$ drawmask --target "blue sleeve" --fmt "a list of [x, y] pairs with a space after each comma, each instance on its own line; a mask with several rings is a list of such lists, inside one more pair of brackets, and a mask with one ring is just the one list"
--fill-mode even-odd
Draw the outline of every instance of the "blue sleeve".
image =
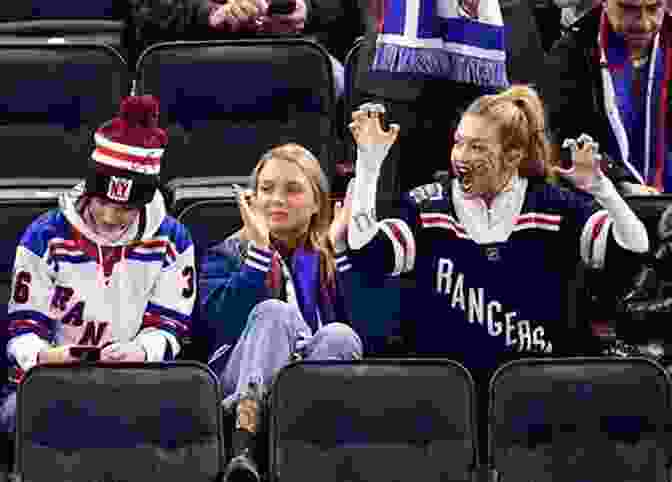
[[244, 260], [234, 255], [214, 249], [207, 252], [200, 265], [199, 294], [200, 322], [205, 325], [211, 338], [209, 345], [218, 347], [224, 344], [233, 342], [242, 332], [249, 314], [256, 305], [270, 296], [265, 284], [266, 275], [270, 268], [270, 253], [250, 247], [250, 254]]

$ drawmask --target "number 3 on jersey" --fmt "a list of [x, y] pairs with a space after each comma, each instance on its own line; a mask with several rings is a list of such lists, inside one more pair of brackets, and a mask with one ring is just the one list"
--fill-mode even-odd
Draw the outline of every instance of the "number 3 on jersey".
[[182, 277], [182, 284], [183, 288], [181, 293], [184, 298], [190, 298], [194, 293], [195, 275], [195, 271], [193, 266], [186, 266], [181, 273]]

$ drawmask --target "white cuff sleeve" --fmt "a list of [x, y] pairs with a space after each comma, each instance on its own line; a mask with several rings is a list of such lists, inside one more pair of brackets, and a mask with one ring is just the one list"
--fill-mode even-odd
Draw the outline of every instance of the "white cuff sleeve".
[[37, 357], [39, 352], [49, 347], [49, 343], [34, 333], [27, 333], [13, 338], [9, 342], [7, 348], [7, 352], [10, 358], [15, 360], [21, 369], [25, 372], [37, 364]]
[[619, 194], [611, 181], [606, 176], [602, 176], [591, 187], [590, 191], [600, 205], [606, 209], [612, 222], [612, 226], [614, 237], [619, 245], [623, 248], [638, 253], [643, 253], [649, 251], [649, 241], [647, 232], [643, 224]]
[[348, 243], [351, 249], [359, 249], [366, 245], [378, 232], [378, 225], [375, 210], [378, 180], [382, 163], [390, 147], [382, 144], [382, 146], [373, 146], [366, 150], [358, 149], [355, 167], [355, 175], [352, 202], [352, 214], [348, 228]]
[[136, 341], [142, 345], [147, 354], [147, 362], [158, 362], [164, 360], [167, 345], [169, 342], [174, 356], [178, 354], [180, 348], [176, 338], [171, 334], [162, 330], [154, 328], [142, 332], [136, 337]]

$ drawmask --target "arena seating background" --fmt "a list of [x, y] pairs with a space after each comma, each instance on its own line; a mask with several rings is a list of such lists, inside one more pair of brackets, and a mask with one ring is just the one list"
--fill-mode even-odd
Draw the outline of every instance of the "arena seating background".
[[[230, 184], [245, 182], [260, 153], [275, 144], [294, 140], [316, 152], [335, 187], [345, 185], [337, 175], [336, 162], [353, 162], [354, 151], [345, 127], [349, 111], [382, 85], [357, 69], [363, 41], [354, 44], [346, 62], [345, 108], [338, 110], [334, 98], [332, 72], [324, 48], [304, 39], [280, 39], [165, 43], [134, 53], [123, 43], [123, 4], [115, 0], [56, 2], [26, 0], [0, 4], [0, 138], [6, 158], [0, 181], [0, 214], [3, 230], [0, 239], [0, 312], [6, 313], [15, 247], [24, 229], [37, 215], [55, 206], [57, 193], [75, 184], [89, 165], [93, 130], [116, 113], [121, 98], [131, 92], [156, 95], [162, 103], [161, 121], [171, 136], [161, 177], [172, 214], [189, 227], [200, 255], [207, 246], [234, 231], [240, 223]], [[400, 319], [400, 295], [414, 286], [411, 280], [391, 279], [376, 285], [359, 278], [353, 304], [355, 329], [362, 335], [369, 360], [359, 363], [299, 363], [279, 374], [271, 402], [267, 462], [272, 480], [296, 481], [320, 479], [337, 481], [484, 480], [669, 480], [668, 415], [670, 411], [670, 378], [660, 364], [642, 359], [576, 359], [515, 362], [495, 374], [488, 393], [477, 392], [471, 375], [463, 367], [446, 360], [412, 360], [402, 344], [405, 320]], [[23, 419], [17, 438], [18, 467], [26, 480], [91, 480], [97, 466], [104, 480], [183, 480], [186, 472], [170, 472], [179, 465], [194, 467], [193, 480], [215, 480], [225, 463], [227, 424], [216, 409], [221, 396], [206, 367], [182, 360], [170, 368], [162, 364], [111, 372], [90, 365], [66, 373], [39, 369], [28, 375], [32, 382], [19, 401]], [[545, 57], [528, 1], [522, 1], [504, 12], [507, 30], [510, 80], [536, 84], [542, 92], [552, 85], [544, 67]], [[391, 212], [401, 189], [400, 156], [393, 154], [387, 162], [381, 185], [380, 214]], [[656, 248], [658, 217], [672, 199], [629, 199], [644, 221]], [[195, 311], [193, 337], [181, 359], [207, 361], [209, 327]], [[124, 427], [139, 426], [136, 432], [115, 431], [115, 443], [106, 445], [84, 432], [94, 426], [110, 426], [110, 410], [117, 408]], [[132, 474], [102, 461], [127, 459], [129, 446], [148, 447], [155, 456], [130, 462], [147, 467]], [[592, 317], [568, 323], [611, 321], [611, 312], [590, 312]], [[223, 324], [232, 343], [242, 329], [243, 321]], [[406, 104], [408, 123], [420, 122], [413, 97]], [[140, 384], [151, 385], [148, 370], [165, 389], [137, 391]], [[194, 444], [179, 450], [165, 442], [183, 436]], [[68, 439], [82, 442], [65, 447], [56, 440], [71, 429]], [[348, 146], [346, 158], [337, 158], [339, 137]], [[590, 282], [608, 283], [618, 272]], [[179, 424], [198, 424], [200, 434]], [[127, 58], [139, 58], [137, 65], [128, 65]]]

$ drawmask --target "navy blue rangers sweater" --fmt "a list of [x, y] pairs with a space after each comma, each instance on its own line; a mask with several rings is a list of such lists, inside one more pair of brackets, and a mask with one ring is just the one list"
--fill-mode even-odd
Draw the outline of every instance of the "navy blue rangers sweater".
[[[592, 267], [602, 268], [607, 255], [632, 256], [636, 254], [621, 248], [611, 233], [611, 219], [589, 195], [560, 188], [542, 181], [515, 177], [508, 193], [500, 194], [489, 214], [486, 222], [475, 218], [464, 206], [481, 200], [465, 201], [457, 181], [452, 179], [421, 186], [403, 196], [398, 219], [380, 220], [378, 233], [362, 248], [351, 252], [353, 267], [372, 276], [411, 274], [417, 285], [402, 296], [402, 320], [412, 320], [412, 351], [421, 356], [446, 356], [462, 362], [469, 369], [491, 371], [502, 361], [526, 355], [561, 355], [580, 354], [582, 341], [570, 328], [567, 317], [567, 287], [581, 258]], [[590, 336], [586, 329], [578, 336]], [[481, 212], [488, 212], [483, 203]]]

